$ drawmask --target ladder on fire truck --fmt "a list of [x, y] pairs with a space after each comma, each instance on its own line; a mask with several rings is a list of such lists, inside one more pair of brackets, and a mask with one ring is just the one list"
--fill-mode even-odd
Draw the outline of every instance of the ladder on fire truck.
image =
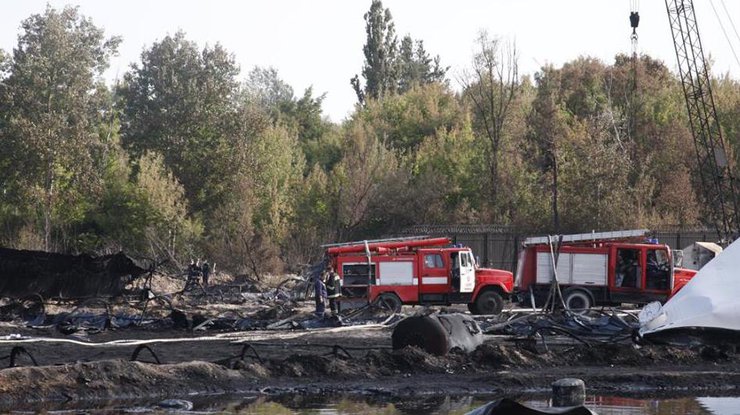
[[[605, 241], [625, 240], [644, 237], [648, 235], [649, 231], [648, 229], [638, 229], [634, 230], [625, 230], [602, 232], [597, 232], [563, 235], [562, 235], [561, 243], [576, 242]], [[547, 244], [551, 242], [552, 237], [543, 236], [545, 237], [530, 237], [525, 239], [523, 243], [526, 246], [543, 244]]]
[[424, 240], [430, 237], [426, 235], [418, 235], [420, 236], [397, 237], [391, 238], [377, 239], [358, 241], [343, 242], [337, 243], [325, 244], [321, 245], [321, 248], [329, 248], [334, 247], [349, 246], [367, 243], [368, 244], [376, 244], [397, 242], [416, 241]]

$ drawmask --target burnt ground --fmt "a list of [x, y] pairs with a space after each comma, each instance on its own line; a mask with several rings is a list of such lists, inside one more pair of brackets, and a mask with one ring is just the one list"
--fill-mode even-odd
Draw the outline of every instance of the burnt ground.
[[[463, 394], [509, 395], [548, 391], [553, 380], [566, 377], [583, 378], [590, 393], [672, 395], [704, 393], [737, 395], [740, 382], [740, 358], [733, 350], [709, 346], [679, 347], [654, 345], [636, 346], [628, 341], [588, 346], [564, 337], [550, 337], [546, 351], [508, 336], [486, 336], [485, 342], [472, 353], [435, 356], [416, 348], [391, 350], [391, 327], [376, 324], [387, 316], [369, 316], [365, 326], [304, 328], [294, 322], [310, 321], [311, 304], [244, 295], [240, 286], [238, 299], [223, 293], [198, 297], [185, 295], [171, 301], [188, 318], [188, 325], [178, 326], [169, 308], [156, 311], [153, 305], [146, 324], [123, 327], [69, 329], [69, 325], [47, 324], [71, 306], [47, 307], [46, 323], [29, 329], [14, 320], [0, 326], [0, 363], [6, 367], [15, 346], [14, 366], [0, 370], [0, 412], [22, 403], [107, 401], [113, 399], [160, 398], [227, 393], [267, 394], [271, 395], [348, 393], [391, 397]], [[204, 324], [200, 329], [192, 330], [203, 317], [224, 323], [216, 317], [238, 316], [230, 328], [222, 324]], [[139, 351], [134, 362], [132, 357], [141, 343], [148, 347]], [[276, 330], [265, 330], [266, 322], [272, 323]], [[406, 307], [409, 314], [419, 310]], [[108, 306], [108, 316], [116, 313]]]

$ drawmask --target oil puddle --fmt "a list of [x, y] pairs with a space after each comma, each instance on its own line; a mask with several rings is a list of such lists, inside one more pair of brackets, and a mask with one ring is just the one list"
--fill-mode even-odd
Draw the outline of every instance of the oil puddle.
[[[338, 396], [284, 395], [250, 397], [222, 396], [200, 397], [193, 400], [177, 400], [142, 402], [119, 401], [80, 406], [65, 404], [39, 406], [12, 410], [7, 413], [23, 414], [43, 412], [49, 414], [218, 414], [299, 415], [367, 415], [371, 414], [392, 415], [462, 415], [495, 399], [495, 396], [432, 396], [421, 398], [399, 398], [368, 396]], [[600, 415], [740, 415], [740, 397], [636, 398], [592, 395], [587, 398], [586, 405]], [[521, 396], [517, 400], [531, 407], [544, 408], [549, 407], [549, 401], [543, 397]], [[178, 402], [185, 406], [178, 407]]]

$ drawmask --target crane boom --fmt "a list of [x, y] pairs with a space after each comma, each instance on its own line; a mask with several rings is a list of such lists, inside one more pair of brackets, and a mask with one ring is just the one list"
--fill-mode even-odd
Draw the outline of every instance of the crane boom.
[[721, 241], [726, 243], [734, 239], [738, 231], [738, 206], [734, 180], [732, 173], [731, 161], [727, 156], [713, 98], [709, 76], [698, 30], [696, 17], [692, 0], [665, 0], [677, 58], [680, 77], [687, 106], [689, 120], [695, 146], [705, 205]]

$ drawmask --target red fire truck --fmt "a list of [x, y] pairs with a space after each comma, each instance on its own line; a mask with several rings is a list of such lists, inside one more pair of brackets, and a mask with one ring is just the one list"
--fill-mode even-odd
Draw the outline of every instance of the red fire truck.
[[670, 246], [646, 238], [648, 230], [629, 230], [622, 231], [564, 235], [558, 253], [557, 268], [553, 267], [555, 254], [551, 249], [552, 241], [545, 237], [526, 238], [517, 266], [516, 285], [518, 301], [531, 306], [532, 301], [537, 305], [542, 305], [545, 301], [553, 280], [555, 268], [566, 307], [572, 309], [584, 309], [596, 305], [617, 305], [622, 303], [645, 304], [654, 301], [665, 301], [679, 290], [695, 275], [696, 271], [674, 267]]
[[479, 268], [470, 248], [452, 244], [450, 238], [406, 238], [402, 239], [354, 242], [324, 246], [327, 258], [342, 279], [343, 304], [353, 302], [370, 303], [374, 302], [398, 312], [402, 305], [445, 305], [466, 303], [471, 312], [477, 314], [496, 314], [501, 312], [504, 300], [510, 297], [513, 287], [513, 273], [502, 270]]

